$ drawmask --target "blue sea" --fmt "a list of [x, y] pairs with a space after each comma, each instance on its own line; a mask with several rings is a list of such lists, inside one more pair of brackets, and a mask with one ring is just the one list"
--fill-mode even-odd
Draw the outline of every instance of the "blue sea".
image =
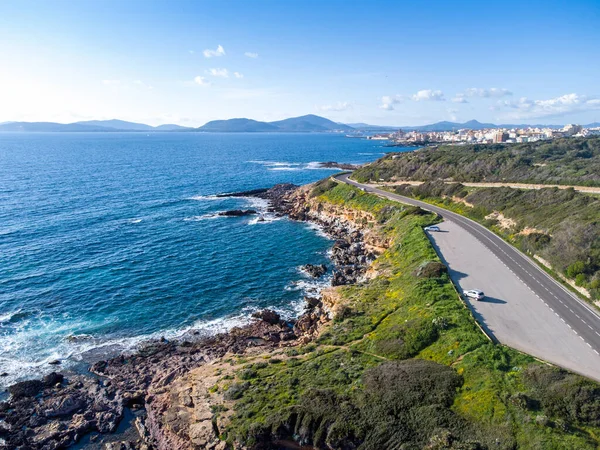
[[7, 385], [19, 379], [34, 377], [52, 369], [48, 362], [61, 359], [63, 369], [79, 370], [95, 358], [131, 348], [147, 338], [180, 336], [192, 328], [211, 334], [246, 322], [253, 311], [270, 306], [288, 317], [301, 311], [303, 294], [328, 280], [313, 281], [298, 270], [305, 263], [327, 263], [328, 238], [310, 225], [268, 215], [263, 223], [255, 217], [216, 217], [219, 211], [242, 208], [265, 210], [265, 201], [245, 198], [216, 198], [215, 194], [265, 187], [284, 182], [303, 184], [326, 177], [336, 170], [318, 168], [318, 161], [361, 163], [377, 159], [387, 150], [382, 143], [329, 134], [75, 133], [41, 133], [37, 134], [0, 134], [0, 374], [0, 385]]

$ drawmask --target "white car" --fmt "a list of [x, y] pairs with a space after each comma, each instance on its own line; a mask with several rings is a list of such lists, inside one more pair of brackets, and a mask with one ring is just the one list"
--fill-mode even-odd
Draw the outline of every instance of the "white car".
[[437, 226], [428, 226], [424, 228], [425, 231], [432, 232], [439, 232], [441, 231], [439, 227]]
[[476, 299], [474, 300], [480, 301], [484, 299], [485, 295], [483, 291], [475, 289], [471, 290], [467, 290], [463, 291], [463, 295], [469, 298]]

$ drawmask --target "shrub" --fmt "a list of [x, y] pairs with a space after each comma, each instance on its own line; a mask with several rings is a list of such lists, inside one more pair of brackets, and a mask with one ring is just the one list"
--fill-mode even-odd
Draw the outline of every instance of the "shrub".
[[566, 275], [570, 278], [576, 278], [578, 274], [582, 274], [585, 270], [586, 266], [584, 262], [582, 261], [577, 261], [569, 266], [566, 270]]

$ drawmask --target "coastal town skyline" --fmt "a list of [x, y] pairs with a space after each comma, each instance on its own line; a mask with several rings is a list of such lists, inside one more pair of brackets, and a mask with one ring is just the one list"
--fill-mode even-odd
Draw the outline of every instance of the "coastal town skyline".
[[597, 26], [600, 6], [591, 1], [552, 4], [507, 2], [500, 11], [497, 6], [463, 2], [459, 5], [432, 2], [426, 13], [416, 5], [400, 5], [384, 1], [349, 6], [341, 2], [284, 4], [229, 2], [226, 9], [214, 2], [178, 2], [176, 7], [164, 2], [126, 2], [76, 3], [52, 1], [0, 5], [0, 48], [6, 69], [0, 76], [0, 121], [49, 121], [62, 123], [116, 118], [152, 124], [171, 123], [194, 128], [212, 120], [247, 116], [266, 122], [309, 113], [326, 116], [340, 123], [362, 122], [377, 125], [415, 126], [442, 121], [463, 122], [475, 118], [481, 122], [539, 124], [591, 123], [600, 121], [600, 93], [595, 82], [600, 71], [600, 63], [589, 57], [600, 42]]

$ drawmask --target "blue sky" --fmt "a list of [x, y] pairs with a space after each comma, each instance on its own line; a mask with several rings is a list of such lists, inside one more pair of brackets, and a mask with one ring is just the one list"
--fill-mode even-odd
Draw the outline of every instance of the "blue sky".
[[168, 2], [91, 0], [0, 2], [0, 122], [13, 120], [70, 122], [81, 120], [117, 118], [154, 124], [172, 123], [196, 127], [210, 120], [238, 117], [271, 120], [312, 113], [338, 121], [396, 125], [417, 125], [443, 120], [463, 121], [474, 119], [499, 123], [587, 123], [600, 120], [600, 1], [491, 2], [455, 1], [402, 2], [398, 1], [274, 0]]

